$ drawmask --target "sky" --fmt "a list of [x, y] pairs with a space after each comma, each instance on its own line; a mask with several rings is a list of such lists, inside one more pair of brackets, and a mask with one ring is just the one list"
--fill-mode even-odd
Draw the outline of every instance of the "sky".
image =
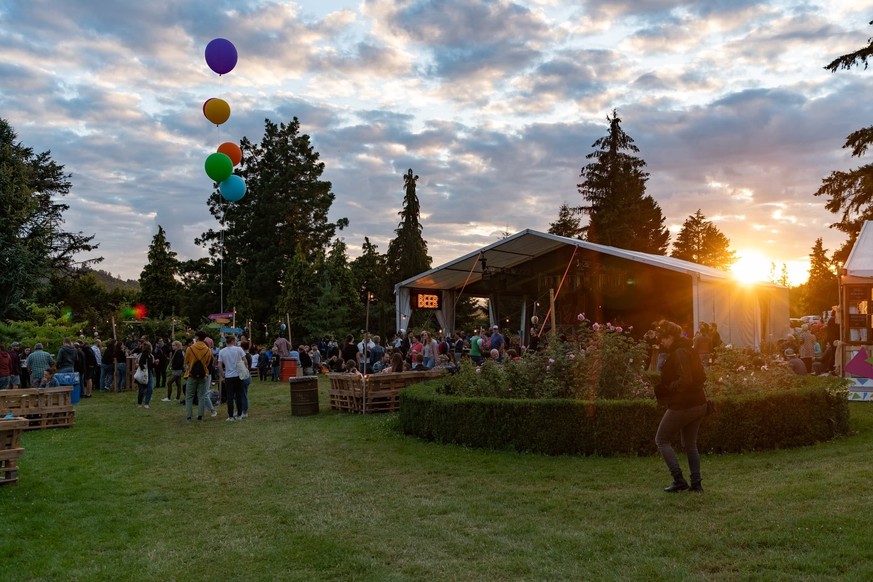
[[[793, 284], [805, 281], [809, 253], [818, 237], [831, 252], [846, 238], [828, 226], [837, 220], [814, 193], [829, 173], [865, 164], [842, 148], [847, 135], [873, 120], [872, 73], [862, 68], [832, 73], [822, 68], [834, 58], [865, 46], [873, 31], [873, 1], [639, 0], [495, 0], [231, 1], [0, 0], [0, 117], [8, 121], [25, 147], [46, 151], [72, 175], [65, 229], [97, 235], [102, 270], [137, 280], [159, 224], [181, 259], [206, 256], [193, 239], [216, 225], [205, 205], [213, 184], [202, 169], [205, 158], [223, 141], [261, 140], [265, 118], [277, 123], [297, 117], [320, 155], [336, 198], [329, 219], [349, 218], [350, 226], [339, 233], [354, 258], [367, 236], [384, 253], [398, 226], [406, 170], [417, 173], [423, 235], [435, 267], [525, 228], [546, 231], [563, 203], [582, 204], [576, 185], [594, 142], [607, 133], [607, 115], [617, 109], [624, 131], [633, 138], [650, 175], [646, 190], [660, 205], [674, 239], [683, 222], [698, 209], [726, 235], [743, 262], [744, 275], [786, 263]], [[236, 69], [221, 77], [205, 63], [204, 48], [214, 37], [232, 41], [240, 54]], [[228, 122], [216, 128], [202, 114], [203, 101], [215, 96], [226, 100], [233, 111]]]

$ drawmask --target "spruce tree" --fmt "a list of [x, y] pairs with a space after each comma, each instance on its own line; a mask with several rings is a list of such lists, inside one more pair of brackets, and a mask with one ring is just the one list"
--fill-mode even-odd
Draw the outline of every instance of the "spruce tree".
[[392, 286], [399, 282], [431, 269], [431, 258], [427, 253], [427, 244], [422, 235], [422, 226], [420, 222], [420, 206], [416, 191], [417, 175], [413, 175], [413, 170], [409, 168], [408, 173], [404, 175], [404, 186], [405, 192], [402, 209], [398, 214], [401, 220], [395, 232], [396, 237], [390, 242], [387, 254], [387, 268]]
[[730, 241], [711, 221], [707, 221], [699, 208], [695, 214], [689, 216], [684, 223], [673, 245], [671, 256], [677, 258], [728, 271], [735, 260], [735, 253], [730, 250]]
[[554, 222], [550, 223], [548, 233], [569, 238], [581, 238], [584, 230], [581, 224], [581, 220], [577, 215], [582, 211], [577, 207], [571, 208], [566, 201], [560, 207], [558, 219]]
[[[824, 180], [814, 196], [827, 196], [825, 208], [829, 211], [840, 216], [840, 220], [830, 226], [848, 234], [848, 239], [844, 245], [834, 253], [834, 260], [845, 262], [865, 221], [873, 219], [873, 164], [868, 163], [849, 171], [834, 171]], [[873, 37], [870, 37], [866, 46], [854, 52], [843, 55], [835, 59], [824, 68], [834, 73], [840, 69], [848, 70], [861, 64], [867, 70], [868, 60], [873, 54]], [[850, 149], [853, 157], [863, 157], [873, 142], [873, 125], [851, 132], [842, 148]]]
[[161, 318], [179, 313], [180, 286], [177, 277], [179, 273], [179, 263], [176, 252], [172, 251], [164, 230], [160, 224], [158, 230], [149, 246], [147, 257], [148, 261], [140, 275], [140, 300], [147, 308], [150, 317]]
[[621, 127], [621, 120], [614, 109], [611, 117], [607, 116], [609, 128], [606, 136], [596, 140], [592, 146], [596, 150], [586, 156], [591, 162], [582, 168], [580, 176], [583, 181], [576, 186], [586, 203], [580, 209], [589, 215], [589, 224], [584, 227], [586, 239], [591, 242], [655, 254], [665, 254], [669, 243], [669, 236], [660, 207], [652, 197], [645, 194], [645, 186], [649, 174], [643, 170], [646, 164], [643, 160], [635, 156], [639, 149]]
[[810, 260], [809, 278], [805, 286], [804, 305], [807, 314], [820, 314], [825, 311], [829, 311], [833, 305], [838, 303], [838, 284], [837, 275], [831, 270], [832, 263], [827, 256], [827, 250], [823, 246], [823, 239], [818, 237], [809, 256]]

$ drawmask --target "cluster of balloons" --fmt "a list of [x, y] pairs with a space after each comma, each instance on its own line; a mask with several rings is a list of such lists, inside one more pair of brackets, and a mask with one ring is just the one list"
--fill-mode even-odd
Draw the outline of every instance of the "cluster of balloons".
[[[242, 199], [246, 192], [246, 183], [242, 177], [233, 173], [233, 168], [241, 162], [242, 152], [238, 145], [232, 142], [225, 142], [220, 145], [215, 153], [209, 155], [205, 162], [205, 172], [214, 181], [219, 183], [219, 190], [223, 198], [230, 202], [236, 202]], [[222, 38], [216, 38], [208, 43], [205, 52], [206, 61], [211, 70], [220, 75], [230, 72], [236, 65], [238, 58], [238, 53], [232, 42]], [[229, 119], [231, 111], [228, 103], [222, 99], [216, 98], [210, 98], [203, 103], [203, 114], [211, 122], [218, 126], [224, 123]]]

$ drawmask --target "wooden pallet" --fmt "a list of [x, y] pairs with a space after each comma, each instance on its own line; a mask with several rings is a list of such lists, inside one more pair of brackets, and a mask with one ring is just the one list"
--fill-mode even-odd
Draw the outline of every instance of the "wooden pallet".
[[347, 412], [368, 414], [372, 413], [391, 412], [399, 411], [400, 402], [399, 395], [402, 389], [413, 384], [429, 380], [443, 375], [443, 370], [436, 371], [369, 374], [365, 379], [353, 374], [327, 374], [331, 384], [329, 392], [329, 402], [332, 409]]
[[65, 428], [73, 426], [75, 414], [72, 404], [72, 385], [52, 388], [34, 389], [0, 390], [0, 415], [11, 413], [27, 420], [28, 424], [24, 429], [31, 430], [49, 428]]
[[0, 419], [0, 485], [7, 484], [16, 484], [18, 479], [18, 474], [17, 459], [24, 454], [24, 450], [20, 445], [20, 436], [22, 431], [27, 427], [28, 423], [26, 419], [18, 417], [11, 419]]

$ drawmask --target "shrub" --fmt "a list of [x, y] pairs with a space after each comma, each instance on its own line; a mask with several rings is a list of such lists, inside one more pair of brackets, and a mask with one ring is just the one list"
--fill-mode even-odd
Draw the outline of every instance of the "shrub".
[[[478, 447], [556, 454], [651, 454], [655, 452], [654, 435], [663, 412], [653, 400], [607, 400], [539, 399], [472, 397], [444, 394], [441, 388], [446, 381], [441, 379], [405, 388], [400, 395], [401, 403], [400, 424], [405, 433], [436, 441]], [[825, 378], [814, 378], [810, 385], [790, 391], [766, 391], [735, 396], [714, 398], [718, 411], [703, 422], [699, 439], [700, 451], [738, 452], [808, 445], [848, 433], [848, 401], [845, 387], [834, 388]]]
[[478, 369], [469, 361], [462, 362], [461, 369], [442, 389], [445, 394], [464, 396], [482, 396], [498, 398], [534, 398], [619, 399], [652, 398], [653, 392], [651, 377], [645, 371], [648, 360], [648, 345], [635, 340], [619, 328], [582, 325], [579, 338], [566, 341], [553, 341], [541, 352], [527, 353], [519, 359], [500, 364], [487, 360]]

